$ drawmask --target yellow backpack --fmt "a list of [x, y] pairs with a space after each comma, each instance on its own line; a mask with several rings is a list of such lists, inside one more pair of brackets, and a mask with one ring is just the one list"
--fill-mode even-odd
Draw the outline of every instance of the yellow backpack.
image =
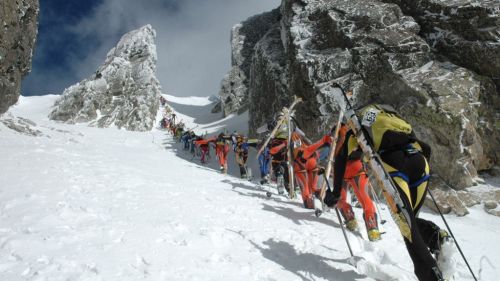
[[387, 106], [382, 105], [372, 104], [362, 109], [361, 114], [361, 123], [367, 130], [373, 142], [374, 147], [376, 151], [379, 151], [380, 145], [384, 134], [389, 131], [395, 132], [407, 135], [412, 135], [412, 126], [398, 115], [394, 110]]

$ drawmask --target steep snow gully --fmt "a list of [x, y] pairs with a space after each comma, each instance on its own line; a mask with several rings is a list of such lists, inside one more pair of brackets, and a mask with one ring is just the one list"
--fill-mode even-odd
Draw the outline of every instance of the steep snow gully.
[[[337, 220], [332, 212], [316, 218], [311, 210], [303, 209], [300, 201], [277, 196], [269, 198], [255, 183], [238, 179], [235, 162], [229, 164], [229, 176], [217, 172], [215, 159], [203, 166], [186, 152], [164, 131], [157, 129], [147, 132], [132, 132], [113, 128], [99, 129], [82, 124], [70, 125], [48, 120], [47, 116], [57, 96], [38, 97], [23, 97], [0, 120], [32, 120], [27, 124], [41, 133], [36, 137], [17, 132], [0, 123], [0, 280], [340, 280], [416, 280], [412, 272], [413, 268], [400, 235], [386, 208], [382, 208], [382, 216], [389, 221], [382, 226], [385, 233], [379, 242], [368, 242], [363, 227], [359, 232], [347, 234], [356, 257], [352, 262]], [[476, 274], [482, 280], [499, 280], [500, 248], [500, 225], [497, 218], [476, 207], [468, 216], [460, 218], [451, 215], [446, 217], [454, 231]], [[246, 132], [248, 115], [231, 116], [219, 121], [210, 114], [207, 100], [165, 96], [187, 126], [199, 133], [213, 134], [224, 129]], [[472, 280], [462, 261], [458, 260], [456, 280]], [[499, 179], [486, 179], [487, 184], [475, 188], [499, 189]], [[421, 215], [443, 225], [439, 217], [424, 210]], [[361, 209], [355, 209], [357, 217], [361, 219]]]

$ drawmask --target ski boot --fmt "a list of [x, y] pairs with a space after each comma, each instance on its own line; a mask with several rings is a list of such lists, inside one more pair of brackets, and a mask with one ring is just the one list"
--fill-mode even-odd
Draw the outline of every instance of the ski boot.
[[370, 241], [376, 241], [381, 239], [381, 234], [378, 228], [377, 218], [377, 214], [374, 214], [370, 216], [367, 216], [364, 214], [365, 225], [367, 230], [368, 237]]
[[346, 228], [351, 231], [354, 231], [358, 229], [358, 224], [356, 219], [354, 217], [353, 219], [346, 221]]
[[457, 262], [454, 256], [456, 254], [456, 250], [454, 246], [454, 242], [453, 238], [449, 235], [447, 231], [441, 229], [439, 232], [439, 249], [436, 254], [436, 258], [437, 264], [443, 276], [444, 280], [453, 280], [453, 277], [456, 271]]
[[347, 229], [351, 230], [349, 231], [353, 231], [357, 230], [358, 226], [357, 220], [355, 219], [355, 215], [350, 205], [347, 206], [349, 207], [343, 208], [339, 208], [340, 211], [345, 221]]
[[370, 229], [372, 230], [368, 230], [368, 233], [367, 231], [369, 241], [373, 241], [371, 242], [377, 241], [381, 239], [381, 234], [379, 230], [377, 229]]
[[442, 229], [439, 229], [438, 233], [437, 246], [433, 251], [431, 249], [431, 251], [434, 255], [437, 261], [439, 258], [441, 254], [443, 246], [451, 240], [452, 243], [452, 239], [446, 230]]

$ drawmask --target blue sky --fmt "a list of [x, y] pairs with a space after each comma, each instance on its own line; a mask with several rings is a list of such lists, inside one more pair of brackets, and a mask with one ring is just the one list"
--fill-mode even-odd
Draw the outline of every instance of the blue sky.
[[104, 62], [107, 52], [116, 45], [122, 35], [129, 31], [150, 23], [157, 32], [158, 69], [157, 74], [165, 93], [181, 96], [206, 96], [217, 94], [221, 80], [230, 67], [230, 48], [229, 39], [231, 26], [253, 15], [279, 7], [280, 0], [97, 0], [40, 0], [39, 34], [34, 54], [32, 72], [23, 80], [22, 95], [61, 94], [65, 88], [90, 76]]

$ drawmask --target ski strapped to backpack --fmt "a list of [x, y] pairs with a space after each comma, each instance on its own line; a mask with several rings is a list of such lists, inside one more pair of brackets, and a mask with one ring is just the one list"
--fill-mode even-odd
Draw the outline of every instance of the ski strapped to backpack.
[[329, 148], [329, 152], [327, 160], [327, 164], [325, 168], [325, 174], [324, 181], [321, 188], [320, 195], [320, 200], [322, 205], [322, 209], [316, 209], [316, 216], [319, 216], [322, 212], [324, 208], [324, 202], [323, 202], [325, 195], [327, 187], [327, 181], [331, 174], [333, 161], [335, 155], [335, 151], [337, 146], [337, 141], [338, 143], [340, 129], [343, 117], [344, 117], [344, 108], [341, 106], [339, 115], [334, 132], [331, 136], [333, 137]]
[[294, 100], [290, 106], [289, 108], [284, 107], [282, 110], [283, 115], [278, 119], [274, 128], [271, 132], [266, 140], [262, 145], [258, 151], [256, 155], [257, 159], [261, 153], [262, 153], [269, 142], [275, 135], [283, 123], [284, 122], [288, 120], [288, 116], [292, 113], [293, 109], [298, 103], [302, 102], [302, 99], [296, 96], [294, 96]]
[[353, 135], [356, 139], [364, 154], [368, 164], [377, 181], [378, 185], [382, 188], [383, 194], [390, 209], [391, 216], [400, 230], [401, 234], [412, 243], [410, 211], [406, 208], [396, 187], [390, 176], [385, 170], [380, 156], [373, 150], [368, 141], [368, 138], [362, 128], [362, 125], [344, 91], [338, 84], [333, 84], [332, 88], [337, 89], [337, 93], [333, 93], [333, 97], [337, 100], [340, 105], [345, 104], [345, 114], [349, 128], [353, 131]]
[[292, 134], [294, 130], [294, 125], [292, 121], [292, 115], [293, 111], [291, 106], [290, 108], [287, 115], [288, 130], [287, 149], [287, 165], [288, 169], [289, 185], [289, 195], [291, 199], [295, 199], [296, 195], [295, 194], [295, 180], [293, 162], [294, 164], [293, 157], [293, 156]]

